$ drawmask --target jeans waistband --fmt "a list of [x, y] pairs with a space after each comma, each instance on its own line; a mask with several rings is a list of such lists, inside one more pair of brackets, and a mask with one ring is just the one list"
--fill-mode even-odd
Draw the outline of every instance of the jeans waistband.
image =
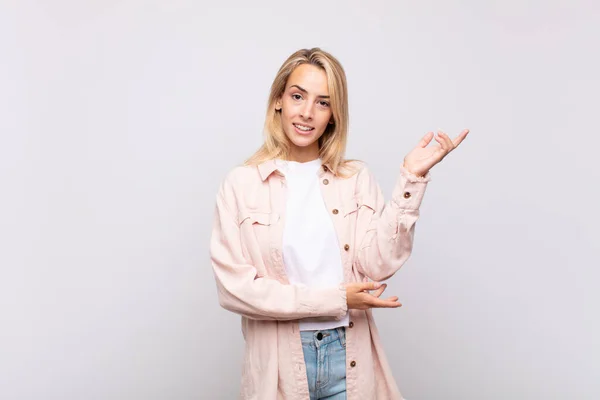
[[[302, 344], [308, 344], [313, 343], [318, 346], [325, 345], [329, 343], [333, 342], [339, 339], [342, 345], [345, 345], [345, 327], [342, 326], [337, 328], [322, 330], [301, 331], [300, 333], [302, 340]], [[321, 338], [319, 341], [319, 337]]]

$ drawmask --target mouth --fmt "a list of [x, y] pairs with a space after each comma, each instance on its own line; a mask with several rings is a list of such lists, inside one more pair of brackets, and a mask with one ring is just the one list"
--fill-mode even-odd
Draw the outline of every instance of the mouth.
[[295, 127], [296, 132], [297, 132], [302, 135], [306, 135], [311, 133], [314, 129], [315, 128], [310, 126], [294, 123], [293, 122], [293, 126]]

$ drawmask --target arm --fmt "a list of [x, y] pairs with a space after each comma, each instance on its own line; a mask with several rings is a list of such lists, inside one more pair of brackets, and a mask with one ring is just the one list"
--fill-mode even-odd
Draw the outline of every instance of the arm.
[[356, 196], [359, 202], [356, 229], [356, 242], [359, 247], [355, 261], [359, 271], [372, 280], [377, 281], [386, 280], [399, 270], [409, 257], [412, 252], [415, 224], [419, 217], [419, 208], [423, 198], [427, 184], [431, 180], [429, 172], [423, 177], [416, 176], [401, 166], [400, 175], [393, 190], [391, 201], [386, 203], [380, 188], [371, 172], [365, 167], [359, 173], [357, 180], [357, 191]]
[[346, 290], [343, 286], [323, 289], [312, 289], [304, 286], [286, 285], [274, 279], [266, 277], [257, 277], [256, 268], [246, 260], [243, 254], [239, 225], [236, 218], [235, 197], [232, 184], [225, 180], [221, 186], [217, 198], [210, 248], [212, 266], [217, 286], [220, 305], [225, 309], [252, 319], [273, 320], [291, 320], [319, 316], [327, 316], [340, 319], [347, 313]]

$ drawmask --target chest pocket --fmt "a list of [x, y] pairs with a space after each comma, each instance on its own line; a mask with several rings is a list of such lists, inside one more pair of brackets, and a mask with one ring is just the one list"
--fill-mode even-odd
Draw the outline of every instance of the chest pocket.
[[241, 210], [239, 214], [239, 223], [243, 250], [245, 258], [255, 266], [259, 277], [269, 275], [267, 271], [269, 267], [270, 252], [274, 238], [275, 232], [275, 225], [279, 222], [280, 218], [279, 214], [271, 212], [264, 212], [252, 210]]
[[240, 212], [239, 219], [239, 225], [248, 224], [252, 225], [269, 226], [274, 224], [279, 221], [279, 215], [275, 213], [269, 212], [263, 212], [244, 210]]
[[365, 207], [369, 208], [373, 212], [375, 212], [375, 205], [373, 200], [365, 197], [358, 195], [354, 197], [346, 201], [346, 202], [343, 206], [343, 211], [344, 217], [348, 218], [352, 216], [356, 217], [357, 212], [361, 207]]

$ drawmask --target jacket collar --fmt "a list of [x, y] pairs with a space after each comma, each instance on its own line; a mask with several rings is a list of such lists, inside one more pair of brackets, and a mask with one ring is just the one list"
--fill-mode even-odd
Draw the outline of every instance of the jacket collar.
[[271, 159], [273, 160], [268, 160], [258, 165], [258, 170], [262, 181], [264, 181], [276, 170], [278, 170], [278, 166], [276, 165], [275, 160]]
[[[277, 164], [274, 159], [263, 162], [258, 165], [258, 169], [260, 177], [264, 182], [273, 172], [277, 171], [281, 172]], [[321, 168], [319, 172], [319, 176], [327, 172], [331, 172], [331, 169], [329, 163], [325, 163], [327, 164], [322, 164]]]

